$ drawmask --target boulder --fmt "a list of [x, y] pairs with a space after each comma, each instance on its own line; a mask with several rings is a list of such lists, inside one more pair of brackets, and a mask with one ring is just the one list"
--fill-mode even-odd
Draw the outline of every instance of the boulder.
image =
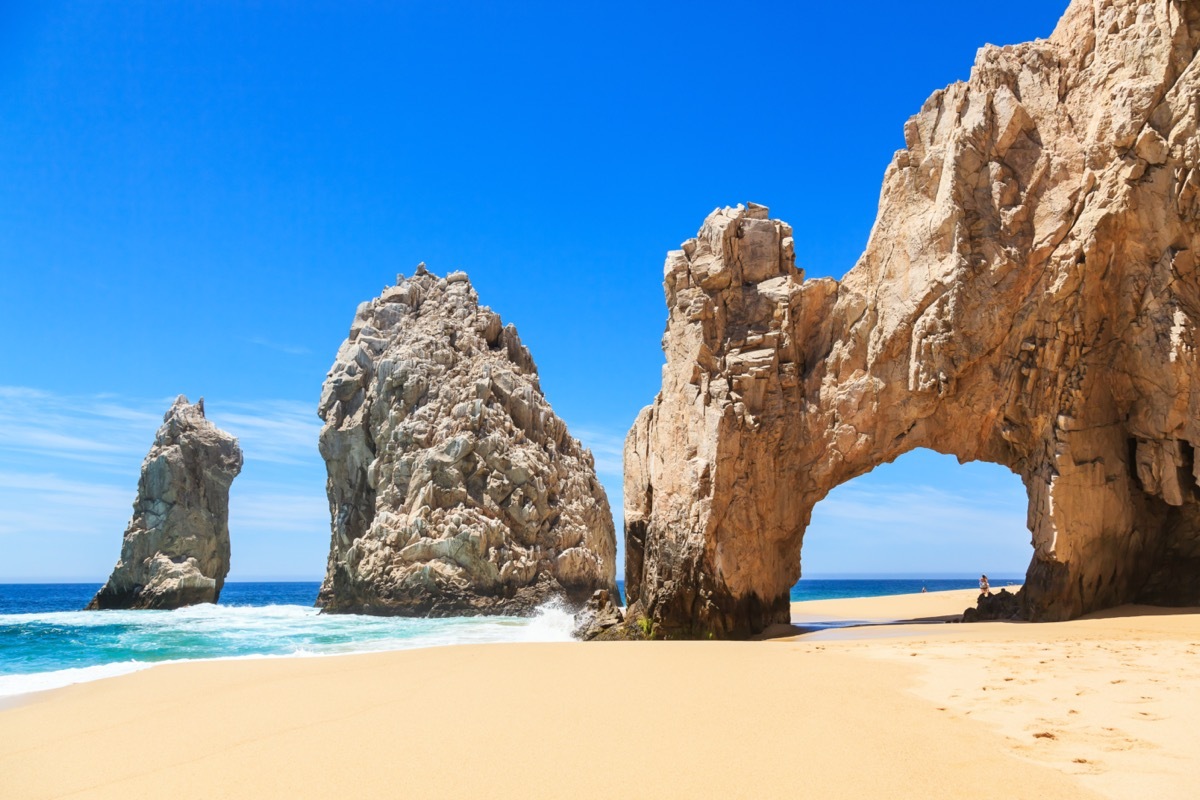
[[962, 622], [993, 621], [997, 620], [1006, 621], [1022, 619], [1022, 606], [1018, 594], [1011, 593], [1002, 588], [999, 592], [992, 594], [979, 594], [976, 606], [965, 609], [962, 618]]
[[544, 398], [534, 361], [513, 327], [480, 302], [465, 272], [436, 277], [421, 264], [414, 275], [360, 306], [324, 386], [318, 409], [324, 423], [319, 448], [327, 466], [332, 535], [328, 566], [317, 604], [326, 611], [406, 615], [527, 614], [555, 597], [579, 607], [599, 588], [615, 593], [615, 532], [606, 495], [596, 476], [592, 454], [573, 438]]
[[180, 395], [166, 414], [143, 464], [132, 518], [124, 534], [121, 556], [108, 580], [86, 608], [91, 609], [171, 609], [199, 603], [216, 603], [231, 565], [228, 520], [230, 486], [243, 466], [243, 455], [236, 439], [204, 418], [204, 399], [193, 405]]
[[599, 589], [594, 592], [592, 596], [584, 606], [575, 616], [575, 626], [573, 634], [576, 638], [586, 640], [593, 639], [599, 636], [603, 631], [621, 624], [624, 620], [624, 616], [614, 596], [607, 590]]
[[662, 389], [628, 434], [625, 452], [627, 617], [647, 616], [672, 636], [747, 636], [789, 618], [788, 591], [800, 576], [802, 538], [814, 507], [832, 488], [916, 448], [1005, 465], [1025, 482], [1033, 554], [1020, 600], [1024, 617], [1058, 621], [1122, 603], [1200, 604], [1200, 459], [1200, 378], [1196, 353], [1200, 302], [1200, 111], [1200, 4], [1178, 1], [1074, 0], [1049, 40], [980, 50], [969, 79], [934, 93], [904, 128], [906, 144], [885, 171], [878, 215], [863, 255], [842, 280], [806, 280], [794, 262], [793, 230], [756, 204], [715, 210], [682, 249], [667, 254], [664, 277], [668, 316]]

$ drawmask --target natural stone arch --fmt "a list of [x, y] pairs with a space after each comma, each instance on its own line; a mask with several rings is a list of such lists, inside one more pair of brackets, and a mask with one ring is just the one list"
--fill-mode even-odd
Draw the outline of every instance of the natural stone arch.
[[1033, 619], [1060, 619], [1133, 600], [1178, 604], [1200, 602], [1200, 513], [1194, 476], [1200, 427], [1194, 324], [1200, 317], [1200, 289], [1194, 253], [1200, 241], [1200, 141], [1198, 137], [1200, 10], [1194, 3], [1074, 0], [1051, 39], [1013, 47], [983, 47], [969, 81], [936, 93], [905, 127], [906, 144], [885, 173], [879, 213], [864, 255], [843, 280], [805, 280], [794, 264], [791, 229], [758, 206], [714, 211], [694, 239], [667, 257], [664, 281], [669, 312], [662, 391], [636, 422], [626, 442], [627, 593], [635, 615], [649, 615], [666, 633], [744, 635], [787, 618], [787, 590], [798, 577], [799, 547], [813, 507], [830, 489], [916, 447], [1007, 466], [1021, 476], [1029, 496], [1029, 522], [1035, 550], [1023, 594], [1025, 612]]

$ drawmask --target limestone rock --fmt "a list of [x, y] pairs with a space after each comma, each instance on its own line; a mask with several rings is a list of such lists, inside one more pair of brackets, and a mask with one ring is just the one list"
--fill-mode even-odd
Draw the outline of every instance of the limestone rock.
[[800, 575], [800, 547], [813, 508], [832, 488], [918, 447], [1008, 466], [1026, 485], [1034, 553], [1021, 597], [1026, 617], [1052, 621], [1131, 601], [1171, 604], [1200, 604], [1200, 460], [1200, 384], [1196, 350], [1200, 303], [1197, 255], [1200, 250], [1200, 62], [1200, 4], [1178, 0], [1074, 0], [1049, 40], [980, 50], [969, 80], [935, 93], [905, 126], [906, 148], [896, 153], [884, 176], [879, 213], [864, 254], [843, 280], [806, 280], [794, 263], [791, 229], [756, 205], [714, 211], [695, 238], [667, 256], [664, 281], [668, 311], [662, 391], [629, 432], [625, 454], [628, 617], [647, 614], [669, 635], [747, 635], [788, 619], [788, 591]]
[[534, 361], [512, 325], [503, 325], [499, 316], [482, 306], [464, 272], [435, 277], [421, 264], [414, 275], [361, 306], [324, 386], [318, 410], [324, 422], [319, 447], [327, 465], [332, 537], [327, 573], [317, 601], [326, 611], [409, 615], [522, 614], [557, 596], [580, 606], [597, 588], [615, 593], [615, 533], [606, 495], [596, 476], [592, 454], [571, 437], [542, 394]]
[[171, 406], [142, 465], [133, 517], [124, 535], [121, 556], [110, 578], [89, 604], [88, 609], [175, 608], [192, 604], [217, 602], [230, 566], [230, 545], [228, 523], [229, 491], [244, 462], [237, 440], [205, 419], [203, 399], [193, 405], [182, 395]]

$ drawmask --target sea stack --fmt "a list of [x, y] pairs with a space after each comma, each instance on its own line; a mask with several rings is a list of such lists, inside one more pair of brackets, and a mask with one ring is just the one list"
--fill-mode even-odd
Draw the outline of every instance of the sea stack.
[[107, 582], [90, 603], [87, 609], [171, 609], [194, 604], [217, 602], [230, 566], [230, 545], [228, 523], [229, 489], [243, 466], [243, 455], [236, 438], [216, 427], [204, 417], [204, 400], [192, 405], [182, 394], [172, 404], [142, 465], [133, 517], [124, 535], [121, 556]]
[[1200, 111], [1200, 3], [1075, 0], [1048, 41], [981, 49], [968, 80], [934, 93], [904, 127], [906, 144], [885, 171], [878, 215], [863, 256], [842, 280], [807, 280], [794, 263], [792, 229], [755, 204], [713, 211], [695, 237], [665, 259], [667, 319], [663, 389], [630, 430], [625, 449], [626, 579], [631, 618], [648, 618], [667, 636], [745, 636], [789, 619], [788, 592], [800, 575], [801, 543], [814, 506], [835, 487], [915, 448], [1004, 465], [1021, 477], [1027, 490], [1033, 556], [1019, 600], [1024, 618], [1057, 621], [1125, 603], [1200, 604], [1200, 362]]
[[615, 593], [615, 532], [606, 495], [596, 476], [592, 454], [568, 433], [543, 396], [534, 361], [513, 328], [480, 302], [465, 273], [455, 271], [440, 279], [419, 265], [414, 275], [360, 306], [323, 388], [318, 411], [324, 422], [319, 447], [327, 466], [332, 538], [327, 570], [317, 603], [328, 612], [423, 616], [486, 614], [527, 614], [554, 597], [579, 606], [598, 588]]

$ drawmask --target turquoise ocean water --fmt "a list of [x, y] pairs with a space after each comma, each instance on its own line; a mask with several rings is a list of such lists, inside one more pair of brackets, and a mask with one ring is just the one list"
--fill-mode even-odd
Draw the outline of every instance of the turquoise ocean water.
[[[571, 615], [562, 608], [549, 605], [532, 618], [488, 617], [425, 619], [320, 614], [312, 606], [319, 584], [313, 583], [229, 583], [224, 587], [219, 605], [202, 605], [174, 611], [80, 611], [99, 588], [98, 584], [0, 584], [0, 698], [138, 670], [157, 663], [185, 660], [227, 658], [308, 656], [404, 649], [466, 643], [570, 641]], [[806, 580], [792, 589], [793, 601], [872, 596], [975, 587], [975, 580]], [[1008, 579], [995, 579], [992, 586], [1004, 586]]]

